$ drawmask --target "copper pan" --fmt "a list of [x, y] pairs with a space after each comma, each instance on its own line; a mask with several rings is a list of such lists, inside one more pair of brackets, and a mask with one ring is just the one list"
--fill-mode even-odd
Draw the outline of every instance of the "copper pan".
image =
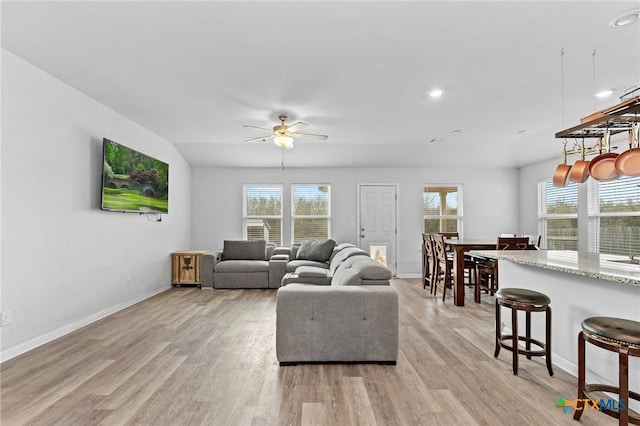
[[592, 178], [601, 182], [613, 180], [619, 177], [621, 175], [616, 171], [615, 162], [619, 154], [610, 152], [610, 133], [608, 130], [604, 137], [604, 142], [599, 141], [601, 152], [604, 144], [607, 152], [601, 153], [590, 161], [589, 168], [589, 172]]
[[629, 130], [629, 150], [626, 151], [619, 155], [615, 162], [615, 169], [619, 174], [627, 176], [640, 176], [640, 123], [634, 123], [631, 130]]
[[589, 176], [589, 166], [590, 162], [585, 160], [585, 154], [584, 139], [581, 144], [581, 159], [576, 161], [572, 167], [569, 176], [569, 181], [579, 183], [584, 183]]
[[566, 186], [567, 182], [567, 178], [569, 174], [571, 169], [570, 165], [566, 164], [566, 145], [563, 151], [563, 163], [558, 165], [554, 173], [552, 180], [554, 186], [558, 187], [562, 187]]

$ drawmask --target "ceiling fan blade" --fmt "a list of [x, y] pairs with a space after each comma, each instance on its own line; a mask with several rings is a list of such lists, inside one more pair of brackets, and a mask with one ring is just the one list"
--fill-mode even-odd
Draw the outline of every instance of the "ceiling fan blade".
[[244, 140], [243, 143], [257, 143], [268, 142], [271, 137], [270, 135], [265, 135], [267, 136], [262, 136], [254, 138]]
[[271, 129], [265, 128], [253, 125], [243, 124], [242, 127], [247, 128], [254, 128], [270, 132], [273, 130]]
[[296, 122], [296, 123], [292, 125], [287, 128], [287, 131], [292, 132], [296, 132], [308, 126], [308, 124], [304, 122]]
[[329, 139], [327, 135], [314, 134], [304, 133], [295, 133], [293, 136], [297, 138], [304, 139], [321, 140], [325, 140]]

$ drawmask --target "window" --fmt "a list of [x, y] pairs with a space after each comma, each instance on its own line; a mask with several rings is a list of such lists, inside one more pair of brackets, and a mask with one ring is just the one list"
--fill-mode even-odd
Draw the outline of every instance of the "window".
[[423, 192], [423, 205], [424, 233], [455, 232], [462, 234], [462, 185], [449, 185], [445, 186], [431, 185], [425, 185]]
[[263, 239], [268, 242], [272, 242], [278, 245], [282, 245], [282, 205], [283, 191], [281, 185], [244, 185], [243, 190], [244, 194], [243, 223], [243, 230], [244, 238], [248, 240], [256, 240]]
[[554, 187], [551, 181], [539, 182], [538, 190], [539, 206], [539, 231], [543, 238], [542, 246], [550, 250], [578, 250], [578, 213], [577, 184], [571, 183], [564, 187]]
[[330, 185], [320, 184], [306, 184], [302, 185], [292, 185], [292, 239], [294, 244], [305, 240], [316, 239], [325, 239], [330, 237]]
[[622, 177], [608, 182], [599, 182], [592, 179], [589, 182], [587, 199], [588, 221], [589, 251], [611, 254], [630, 255], [640, 255], [640, 177]]

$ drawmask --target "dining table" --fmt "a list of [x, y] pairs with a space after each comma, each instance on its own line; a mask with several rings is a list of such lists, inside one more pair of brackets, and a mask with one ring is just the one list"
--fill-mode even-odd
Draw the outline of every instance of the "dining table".
[[465, 302], [464, 264], [465, 254], [471, 250], [495, 250], [497, 239], [495, 238], [477, 239], [444, 239], [445, 244], [452, 249], [454, 253], [453, 260], [453, 283], [454, 305], [459, 306], [464, 306]]

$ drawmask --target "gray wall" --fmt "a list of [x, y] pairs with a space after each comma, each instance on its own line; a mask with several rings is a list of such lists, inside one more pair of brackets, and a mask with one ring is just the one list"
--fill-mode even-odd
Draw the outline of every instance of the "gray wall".
[[192, 240], [194, 249], [210, 249], [221, 248], [225, 239], [242, 239], [242, 184], [269, 183], [284, 183], [284, 205], [283, 242], [286, 246], [290, 241], [290, 188], [291, 183], [331, 183], [332, 199], [332, 236], [336, 241], [357, 243], [357, 230], [352, 224], [357, 218], [357, 184], [362, 183], [386, 183], [398, 185], [398, 277], [419, 276], [421, 268], [422, 198], [423, 185], [429, 183], [462, 184], [464, 197], [464, 237], [472, 238], [493, 237], [502, 232], [520, 232], [519, 219], [518, 172], [514, 169], [458, 169], [454, 168], [428, 169], [308, 168], [303, 169], [287, 168], [283, 169], [205, 168], [193, 168], [192, 173]]
[[[3, 49], [2, 54], [2, 226], [1, 311], [12, 311], [13, 323], [1, 329], [1, 358], [7, 359], [165, 289], [170, 285], [170, 252], [191, 247], [191, 168], [171, 144]], [[103, 137], [107, 137], [170, 164], [170, 211], [159, 224], [149, 221], [143, 215], [100, 211], [100, 199]], [[125, 276], [131, 276], [131, 285], [126, 285]]]

